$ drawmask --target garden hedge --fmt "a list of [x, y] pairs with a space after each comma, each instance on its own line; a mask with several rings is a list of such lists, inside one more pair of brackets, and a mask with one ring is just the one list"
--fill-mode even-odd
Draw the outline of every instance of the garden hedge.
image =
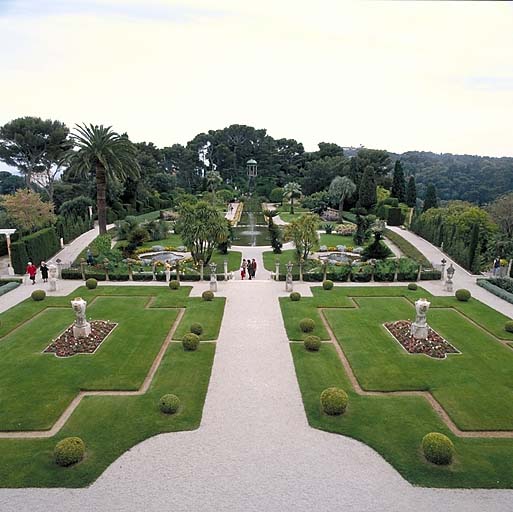
[[505, 331], [512, 333], [513, 333], [513, 320], [510, 320], [505, 323], [505, 328], [504, 326]]
[[477, 279], [477, 285], [478, 285], [504, 300], [512, 304], [513, 304], [513, 293], [510, 293], [504, 289], [492, 283], [491, 280], [485, 279]]
[[37, 266], [40, 262], [50, 258], [60, 250], [60, 240], [54, 227], [49, 227], [26, 236], [11, 244], [11, 257], [14, 270], [16, 274], [24, 274], [28, 261], [32, 261]]
[[97, 280], [93, 278], [88, 278], [90, 279], [87, 279], [85, 284], [88, 289], [93, 289], [97, 288], [98, 282]]
[[298, 292], [291, 292], [289, 296], [291, 301], [300, 301], [301, 297], [301, 294]]
[[299, 323], [300, 330], [305, 333], [308, 333], [313, 331], [315, 327], [315, 323], [313, 319], [309, 318], [303, 318]]
[[194, 323], [192, 323], [190, 327], [190, 332], [199, 336], [203, 333], [203, 327], [200, 323], [196, 322]]
[[458, 289], [455, 293], [455, 297], [456, 297], [458, 301], [466, 302], [470, 300], [471, 296], [471, 292], [469, 290], [463, 289]]
[[454, 451], [454, 446], [451, 440], [443, 434], [435, 432], [427, 433], [422, 440], [422, 450], [427, 460], [435, 464], [442, 465], [446, 465], [452, 462]]
[[178, 409], [180, 404], [180, 400], [176, 395], [172, 394], [166, 394], [161, 397], [159, 403], [159, 408], [163, 413], [168, 414], [172, 414], [176, 413]]
[[78, 463], [83, 459], [85, 451], [85, 445], [82, 439], [78, 437], [67, 437], [56, 444], [54, 451], [54, 459], [57, 464], [61, 466], [69, 466]]
[[304, 340], [304, 346], [306, 350], [311, 351], [319, 351], [319, 350], [321, 346], [321, 341], [319, 337], [317, 336], [312, 335], [308, 335]]
[[39, 290], [34, 290], [31, 294], [31, 298], [35, 301], [42, 301], [44, 300], [46, 296], [46, 292], [43, 290], [37, 289]]
[[345, 412], [347, 405], [348, 401], [348, 397], [347, 393], [343, 390], [339, 388], [335, 387], [331, 387], [326, 389], [321, 393], [320, 398], [321, 407], [326, 414], [334, 416], [339, 415]]
[[212, 291], [208, 290], [207, 290], [202, 293], [202, 299], [205, 301], [212, 301], [214, 298], [214, 294]]
[[182, 345], [185, 351], [196, 351], [199, 345], [199, 337], [198, 335], [191, 332], [186, 334], [185, 334], [182, 340]]
[[1, 285], [0, 288], [0, 296], [1, 296], [18, 287], [21, 284], [18, 282], [12, 281]]

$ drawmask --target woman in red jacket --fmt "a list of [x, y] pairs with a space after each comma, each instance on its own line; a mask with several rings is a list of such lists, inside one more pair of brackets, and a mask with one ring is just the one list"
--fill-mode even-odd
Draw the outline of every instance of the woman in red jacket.
[[29, 276], [29, 277], [32, 281], [33, 286], [35, 283], [37, 268], [32, 262], [28, 262], [28, 264], [26, 268], [26, 272]]

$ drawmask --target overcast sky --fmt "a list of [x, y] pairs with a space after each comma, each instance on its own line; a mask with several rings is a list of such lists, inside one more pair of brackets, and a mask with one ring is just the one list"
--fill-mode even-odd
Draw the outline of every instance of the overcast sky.
[[61, 120], [71, 126], [79, 122], [111, 124], [116, 131], [128, 133], [133, 141], [152, 141], [161, 146], [187, 142], [198, 133], [238, 123], [267, 129], [271, 136], [295, 138], [312, 151], [320, 141], [398, 151], [421, 150], [513, 157], [513, 4], [481, 2], [355, 2], [308, 0], [182, 0], [0, 0], [0, 125], [19, 116], [31, 115]]

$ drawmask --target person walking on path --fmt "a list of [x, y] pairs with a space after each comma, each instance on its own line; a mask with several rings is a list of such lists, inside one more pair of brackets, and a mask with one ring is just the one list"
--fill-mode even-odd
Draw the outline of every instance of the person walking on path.
[[40, 270], [43, 283], [47, 283], [48, 281], [48, 274], [49, 270], [47, 265], [45, 261], [42, 261], [40, 265]]
[[32, 281], [33, 286], [35, 283], [36, 276], [37, 272], [37, 268], [33, 263], [29, 261], [27, 266], [26, 268], [26, 272], [29, 276], [29, 277]]
[[241, 279], [244, 280], [245, 278], [247, 266], [246, 259], [244, 259], [242, 260], [241, 271]]
[[251, 264], [251, 271], [253, 279], [255, 278], [257, 266], [256, 260], [253, 257]]
[[492, 274], [494, 276], [498, 276], [496, 275], [500, 274], [500, 258], [497, 256], [494, 261], [493, 263], [493, 267]]

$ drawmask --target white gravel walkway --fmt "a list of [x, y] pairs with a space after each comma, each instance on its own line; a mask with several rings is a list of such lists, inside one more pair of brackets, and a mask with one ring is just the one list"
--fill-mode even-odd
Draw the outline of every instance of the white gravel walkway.
[[0, 490], [0, 510], [4, 512], [29, 510], [33, 512], [51, 511], [195, 511], [369, 511], [512, 511], [513, 495], [512, 491], [460, 491], [413, 488], [371, 448], [348, 438], [311, 429], [307, 424], [277, 299], [283, 292], [284, 284], [258, 280], [253, 282], [234, 281], [220, 286], [220, 293], [226, 293], [227, 302], [201, 427], [197, 431], [159, 435], [136, 446], [116, 461], [90, 488], [81, 490], [51, 489]]

